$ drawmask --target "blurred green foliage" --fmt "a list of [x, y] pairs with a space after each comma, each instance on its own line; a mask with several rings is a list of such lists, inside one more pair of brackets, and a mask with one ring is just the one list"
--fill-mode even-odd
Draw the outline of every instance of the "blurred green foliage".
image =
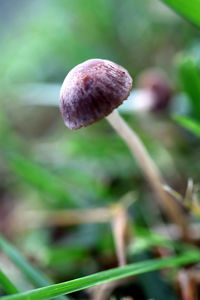
[[[131, 191], [135, 192], [131, 197], [131, 204], [128, 210], [131, 230], [135, 243], [131, 251], [141, 254], [139, 259], [150, 258], [154, 255], [153, 248], [164, 246], [178, 253], [177, 244], [160, 236], [154, 235], [148, 230], [155, 226], [162, 226], [166, 221], [155, 202], [155, 198], [145, 180], [136, 162], [120, 139], [104, 120], [90, 127], [73, 132], [65, 128], [58, 109], [49, 99], [55, 95], [59, 86], [70, 69], [77, 64], [87, 59], [96, 57], [110, 59], [126, 67], [133, 77], [135, 89], [137, 79], [142, 71], [151, 67], [158, 67], [169, 75], [174, 95], [169, 110], [158, 113], [146, 112], [130, 112], [123, 116], [139, 135], [169, 184], [184, 194], [188, 178], [192, 177], [198, 184], [200, 171], [199, 158], [200, 145], [199, 141], [200, 129], [200, 80], [199, 31], [157, 0], [85, 0], [11, 1], [1, 0], [0, 23], [1, 40], [0, 45], [0, 177], [0, 229], [37, 268], [33, 268], [17, 251], [18, 259], [22, 264], [18, 268], [32, 277], [34, 286], [42, 286], [40, 279], [35, 273], [38, 268], [47, 272], [56, 282], [82, 276], [116, 266], [117, 262], [112, 232], [110, 224], [82, 224], [64, 227], [33, 224], [18, 230], [15, 212], [20, 212], [21, 219], [29, 211], [42, 212], [72, 208], [79, 209], [102, 207], [109, 209], [113, 203], [120, 202], [124, 195]], [[151, 273], [136, 281], [136, 285], [143, 290], [147, 298], [152, 296], [150, 284], [161, 300], [162, 291], [170, 287], [172, 292], [166, 296], [170, 299], [175, 299], [171, 274], [167, 284], [163, 274]], [[162, 0], [194, 24], [199, 25], [199, 0], [188, 1]], [[129, 262], [135, 262], [136, 257], [129, 254]], [[162, 285], [163, 289], [156, 291], [153, 286]], [[2, 265], [7, 267], [7, 262], [2, 255]], [[23, 281], [22, 290], [28, 289], [27, 283]], [[46, 100], [45, 106], [41, 104], [40, 97]], [[143, 234], [137, 229], [138, 225], [142, 226]], [[75, 294], [75, 298], [81, 297], [87, 294]], [[42, 94], [44, 85], [49, 92]], [[192, 223], [196, 219], [191, 213], [190, 218]], [[1, 239], [0, 243], [5, 245], [6, 241]], [[177, 126], [178, 121], [184, 128]], [[176, 123], [171, 121], [174, 115]], [[15, 281], [19, 285], [20, 277]], [[37, 82], [40, 87], [36, 92]], [[22, 270], [25, 265], [26, 273]]]
[[[137, 71], [147, 66], [158, 64], [167, 67], [176, 48], [182, 47], [186, 41], [192, 36], [196, 36], [195, 31], [189, 26], [174, 16], [171, 12], [167, 10], [158, 2], [148, 0], [144, 3], [139, 0], [129, 0], [123, 1], [115, 0], [80, 0], [76, 1], [70, 0], [66, 1], [62, 0], [38, 1], [23, 2], [16, 7], [14, 27], [10, 26], [7, 31], [3, 30], [0, 62], [1, 68], [1, 80], [6, 83], [13, 82], [48, 81], [62, 81], [68, 70], [78, 63], [92, 57], [97, 57], [111, 59], [123, 65], [128, 68], [131, 74], [135, 75]], [[179, 29], [180, 23], [182, 28], [178, 35], [174, 36], [174, 32]], [[171, 43], [171, 47], [167, 46]]]
[[199, 0], [193, 0], [189, 2], [190, 1], [184, 0], [161, 0], [165, 3], [171, 7], [177, 12], [179, 13], [191, 22], [200, 27], [200, 21], [199, 17], [200, 11], [200, 4]]

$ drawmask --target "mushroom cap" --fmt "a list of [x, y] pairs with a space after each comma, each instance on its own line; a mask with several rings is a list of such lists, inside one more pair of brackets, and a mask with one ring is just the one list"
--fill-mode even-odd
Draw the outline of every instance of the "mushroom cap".
[[72, 129], [78, 129], [82, 127], [85, 127], [103, 118], [108, 115], [124, 101], [129, 95], [132, 85], [132, 79], [127, 71], [122, 67], [108, 60], [98, 59], [90, 59], [78, 65], [71, 70], [66, 77], [61, 88], [60, 97], [60, 109], [66, 126]]
[[162, 70], [156, 68], [152, 68], [146, 70], [141, 73], [136, 83], [136, 84], [139, 89], [143, 89], [148, 90], [152, 92], [154, 96], [154, 102], [152, 106], [152, 110], [155, 111], [159, 111], [163, 110], [167, 107], [169, 103], [173, 93], [172, 90], [169, 80], [166, 75]]

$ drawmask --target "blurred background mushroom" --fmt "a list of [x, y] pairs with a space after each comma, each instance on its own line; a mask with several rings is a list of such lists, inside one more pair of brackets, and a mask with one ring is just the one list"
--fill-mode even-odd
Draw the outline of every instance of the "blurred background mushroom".
[[162, 111], [167, 109], [168, 107], [173, 94], [171, 85], [167, 76], [161, 69], [151, 68], [153, 69], [148, 69], [141, 72], [137, 79], [136, 86], [139, 89], [141, 89], [148, 92], [152, 95], [151, 104], [151, 110], [155, 112], [158, 111]]
[[135, 82], [134, 89], [129, 96], [128, 101], [124, 103], [120, 110], [128, 113], [141, 112], [152, 112], [156, 113], [163, 112], [163, 113], [168, 111], [169, 107], [171, 107], [170, 102], [173, 96], [173, 92], [171, 84], [169, 79], [162, 69], [155, 68], [149, 68], [151, 69], [146, 69], [139, 73], [137, 77]]

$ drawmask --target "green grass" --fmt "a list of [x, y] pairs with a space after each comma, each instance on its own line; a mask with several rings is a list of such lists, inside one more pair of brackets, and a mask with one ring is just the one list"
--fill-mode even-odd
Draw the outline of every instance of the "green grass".
[[[16, 248], [12, 245], [4, 238], [0, 235], [0, 248], [8, 257], [19, 269], [35, 287], [42, 287], [47, 286], [52, 284], [52, 281], [40, 271], [35, 267], [32, 266]], [[6, 283], [6, 279], [4, 275], [4, 282], [8, 288], [11, 288], [11, 284], [9, 287], [9, 284], [8, 279]], [[58, 300], [66, 300], [66, 297], [62, 297]], [[3, 273], [1, 277], [3, 281]], [[12, 287], [13, 293], [14, 291], [14, 287]]]
[[177, 62], [178, 64], [179, 78], [182, 88], [187, 95], [189, 100], [190, 108], [192, 113], [196, 118], [200, 119], [200, 79], [199, 68], [198, 63], [196, 59], [190, 55], [186, 56], [180, 55], [178, 60]]
[[91, 287], [114, 280], [145, 273], [166, 268], [181, 266], [186, 265], [184, 264], [199, 262], [200, 260], [200, 252], [194, 251], [189, 251], [179, 256], [160, 259], [155, 259], [139, 262], [122, 267], [112, 269], [107, 271], [103, 271], [98, 273], [81, 278], [61, 283], [38, 289], [33, 290], [23, 293], [17, 295], [2, 297], [1, 300], [36, 300], [51, 299], [57, 296], [68, 294], [77, 291]]
[[6, 275], [1, 269], [0, 271], [0, 286], [2, 286], [5, 292], [7, 292], [9, 294], [15, 294], [19, 292], [17, 288], [15, 286]]
[[178, 13], [188, 20], [194, 24], [198, 26], [200, 26], [200, 0], [162, 0], [162, 1]]
[[181, 116], [176, 115], [172, 117], [174, 118], [173, 119], [179, 124], [196, 135], [196, 136], [200, 137], [200, 122], [197, 121], [189, 117], [183, 116], [179, 115]]

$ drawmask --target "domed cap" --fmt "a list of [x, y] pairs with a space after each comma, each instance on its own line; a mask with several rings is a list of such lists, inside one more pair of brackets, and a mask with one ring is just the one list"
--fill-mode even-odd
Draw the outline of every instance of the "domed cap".
[[170, 83], [165, 73], [163, 73], [161, 69], [152, 68], [146, 70], [141, 73], [138, 79], [136, 84], [139, 89], [144, 89], [148, 90], [152, 92], [154, 96], [154, 103], [152, 103], [152, 109], [153, 111], [157, 111], [164, 110], [168, 105], [173, 93], [172, 90]]
[[96, 59], [90, 59], [78, 65], [69, 72], [63, 83], [60, 94], [60, 109], [66, 126], [72, 129], [76, 129], [87, 126], [103, 118], [108, 115], [124, 101], [129, 95], [132, 85], [132, 79], [127, 71], [122, 67], [108, 60]]

